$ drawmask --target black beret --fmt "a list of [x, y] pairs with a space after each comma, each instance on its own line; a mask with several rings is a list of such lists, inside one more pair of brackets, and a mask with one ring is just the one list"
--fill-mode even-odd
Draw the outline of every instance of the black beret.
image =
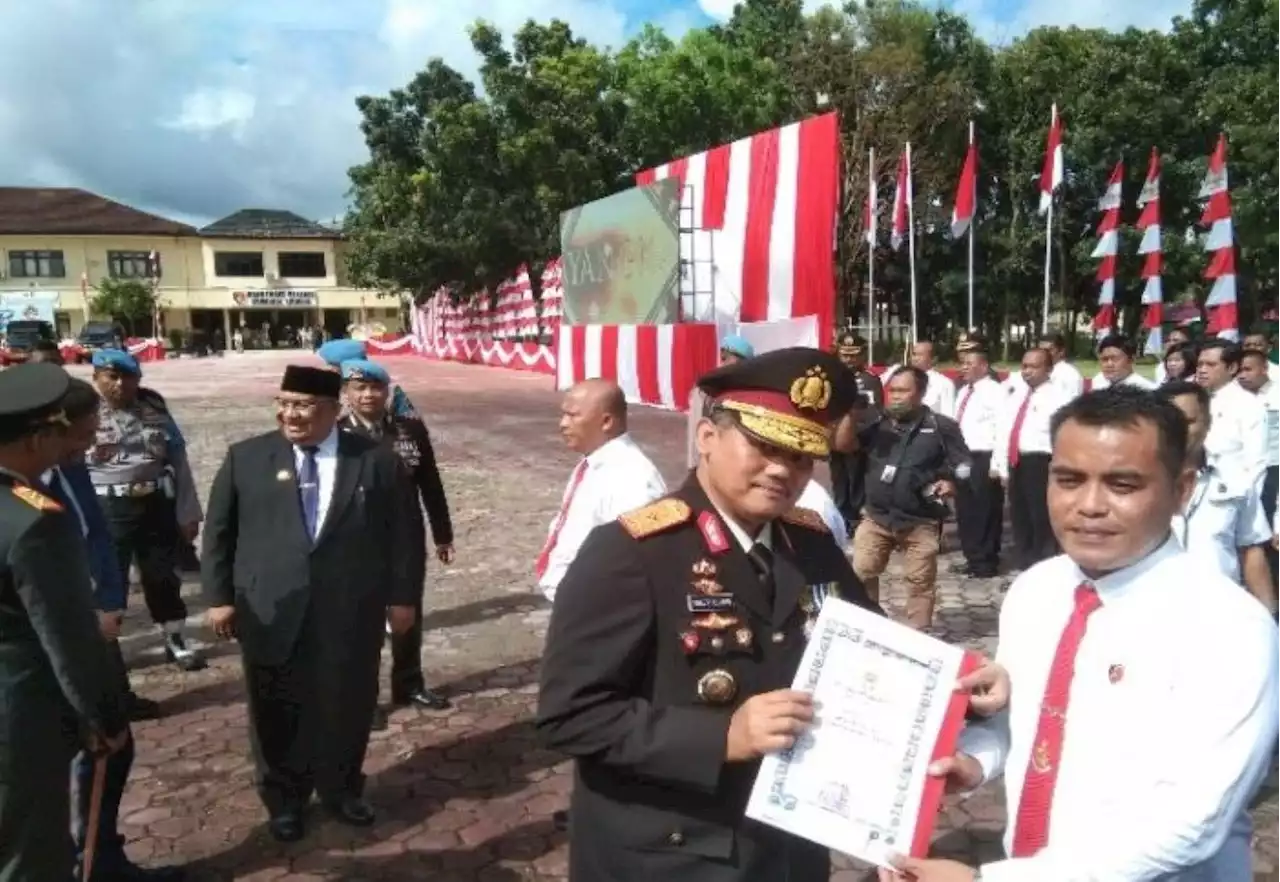
[[342, 385], [342, 376], [334, 371], [315, 367], [289, 364], [286, 368], [280, 387], [281, 391], [335, 399], [340, 397]]

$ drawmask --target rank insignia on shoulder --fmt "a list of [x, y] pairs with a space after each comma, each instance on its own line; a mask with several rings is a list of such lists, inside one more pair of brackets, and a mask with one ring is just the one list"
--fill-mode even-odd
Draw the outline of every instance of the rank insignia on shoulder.
[[802, 507], [794, 507], [780, 517], [783, 521], [822, 533], [830, 533], [830, 529], [826, 523], [816, 511]]
[[622, 515], [617, 520], [633, 539], [643, 539], [684, 523], [688, 521], [692, 513], [690, 507], [683, 501], [673, 498], [665, 498]]
[[65, 509], [55, 500], [41, 493], [30, 486], [20, 485], [14, 485], [12, 489], [13, 495], [30, 506], [42, 511], [61, 512]]

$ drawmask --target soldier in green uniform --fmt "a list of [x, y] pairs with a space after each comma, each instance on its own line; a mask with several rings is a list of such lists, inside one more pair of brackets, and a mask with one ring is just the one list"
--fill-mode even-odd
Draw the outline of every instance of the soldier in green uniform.
[[791, 347], [718, 368], [697, 382], [707, 401], [697, 430], [698, 466], [677, 492], [594, 530], [559, 585], [543, 657], [537, 728], [546, 745], [577, 760], [570, 812], [570, 882], [618, 882], [655, 878], [669, 882], [826, 882], [830, 872], [828, 850], [743, 818], [761, 756], [789, 748], [813, 717], [809, 695], [789, 690], [822, 601], [833, 594], [878, 612], [818, 513], [794, 507], [818, 460], [829, 454], [829, 426], [849, 410], [858, 392], [852, 374], [830, 353]]
[[58, 403], [69, 385], [69, 376], [55, 364], [34, 364], [0, 371], [0, 882], [60, 882], [72, 878], [75, 854], [70, 825], [69, 764], [81, 746], [100, 753], [118, 750], [128, 742], [128, 728], [117, 681], [112, 677], [107, 645], [99, 629], [85, 544], [76, 523], [38, 482], [38, 476], [58, 463], [63, 451], [66, 421]]

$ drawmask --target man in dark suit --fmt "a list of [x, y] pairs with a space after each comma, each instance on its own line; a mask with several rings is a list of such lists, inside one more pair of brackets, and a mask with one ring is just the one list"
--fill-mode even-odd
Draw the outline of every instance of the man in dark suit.
[[373, 824], [375, 814], [362, 798], [362, 766], [377, 701], [379, 660], [385, 622], [399, 632], [413, 625], [415, 599], [423, 589], [409, 577], [406, 505], [408, 483], [394, 452], [337, 427], [341, 378], [336, 372], [292, 365], [286, 370], [277, 401], [279, 429], [232, 445], [213, 483], [203, 537], [202, 580], [210, 624], [219, 636], [240, 641], [248, 694], [252, 743], [261, 796], [271, 816], [270, 831], [280, 841], [294, 841], [304, 836], [304, 810], [314, 790], [335, 819], [358, 827]]
[[[447, 499], [427, 427], [418, 415], [400, 415], [390, 412], [391, 378], [382, 366], [364, 359], [341, 362], [347, 410], [340, 422], [341, 427], [389, 447], [399, 456], [411, 480], [413, 501], [405, 514], [410, 520], [411, 559], [410, 574], [415, 584], [421, 585], [425, 579], [427, 548], [422, 512], [425, 508], [438, 560], [448, 566], [454, 559], [453, 532]], [[391, 701], [394, 706], [412, 705], [431, 710], [443, 710], [451, 707], [448, 698], [427, 688], [422, 665], [422, 596], [420, 591], [415, 604], [415, 625], [402, 634], [392, 635]]]
[[99, 630], [85, 545], [78, 524], [47, 492], [39, 477], [61, 459], [66, 419], [60, 404], [70, 379], [56, 364], [32, 364], [0, 371], [0, 880], [61, 882], [72, 877], [75, 849], [70, 830], [69, 763], [82, 745], [99, 755], [120, 750], [129, 740], [128, 722], [106, 644]]
[[789, 689], [822, 600], [833, 594], [878, 612], [818, 513], [792, 507], [811, 477], [815, 459], [829, 454], [828, 424], [849, 409], [857, 392], [852, 376], [831, 353], [793, 347], [713, 370], [698, 382], [708, 403], [697, 433], [699, 466], [676, 493], [593, 530], [559, 586], [543, 658], [537, 726], [544, 743], [577, 759], [570, 813], [570, 881], [587, 882], [661, 879], [665, 882], [827, 882], [828, 850], [743, 818], [760, 757], [789, 747], [813, 717], [809, 695]]
[[[866, 502], [866, 485], [867, 461], [865, 452], [857, 450], [850, 453], [831, 452], [829, 459], [833, 500], [846, 523], [847, 535], [841, 540], [852, 538], [863, 516], [863, 509]], [[856, 427], [860, 431], [880, 417], [884, 403], [884, 391], [881, 379], [867, 368], [867, 342], [851, 332], [844, 332], [837, 342], [836, 353], [842, 364], [853, 373], [857, 391], [859, 411], [855, 416]]]

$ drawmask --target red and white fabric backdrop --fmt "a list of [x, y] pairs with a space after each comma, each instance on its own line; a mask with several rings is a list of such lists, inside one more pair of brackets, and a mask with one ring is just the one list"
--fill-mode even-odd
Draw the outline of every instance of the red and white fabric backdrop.
[[619, 383], [628, 401], [682, 411], [687, 409], [691, 391], [698, 376], [714, 367], [717, 360], [717, 329], [710, 323], [685, 323], [672, 325], [594, 325], [562, 326], [557, 334], [556, 363], [558, 388], [565, 389], [586, 378], [603, 378]]

